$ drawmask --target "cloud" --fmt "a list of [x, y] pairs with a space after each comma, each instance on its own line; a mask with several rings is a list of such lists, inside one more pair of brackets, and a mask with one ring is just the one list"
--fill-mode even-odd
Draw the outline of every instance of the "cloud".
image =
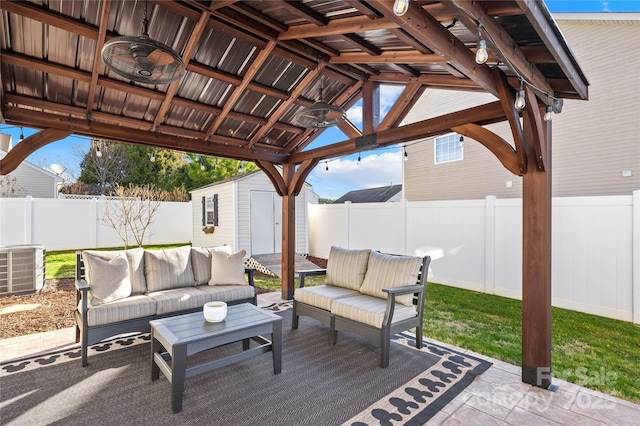
[[[393, 105], [402, 91], [404, 90], [404, 86], [400, 85], [384, 85], [380, 85], [380, 120], [382, 120]], [[363, 113], [362, 100], [360, 100], [347, 111], [347, 118], [360, 129], [362, 128]]]
[[[352, 190], [364, 189], [402, 183], [402, 150], [396, 151], [387, 151], [379, 153], [361, 154], [361, 160], [358, 165], [356, 154], [349, 157], [320, 163], [309, 176], [307, 180], [313, 186], [314, 190], [320, 197], [329, 198], [336, 198]], [[325, 170], [328, 164], [329, 171]]]

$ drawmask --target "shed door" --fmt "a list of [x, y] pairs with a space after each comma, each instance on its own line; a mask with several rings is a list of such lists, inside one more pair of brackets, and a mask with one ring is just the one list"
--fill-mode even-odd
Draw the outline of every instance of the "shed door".
[[274, 191], [260, 191], [252, 190], [250, 198], [251, 242], [251, 254], [262, 254], [281, 253], [282, 227], [281, 223], [282, 211], [282, 204], [281, 199]]

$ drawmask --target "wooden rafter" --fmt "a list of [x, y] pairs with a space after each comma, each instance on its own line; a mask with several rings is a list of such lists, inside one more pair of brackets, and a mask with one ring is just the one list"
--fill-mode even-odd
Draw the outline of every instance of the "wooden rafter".
[[[86, 111], [89, 117], [92, 111], [96, 92], [99, 73], [102, 64], [101, 51], [100, 49], [95, 49], [90, 83], [88, 93]], [[104, 44], [106, 35], [108, 20], [111, 7], [111, 0], [106, 0], [101, 3], [101, 9], [98, 34], [96, 42], [97, 46], [102, 46]]]
[[588, 84], [585, 79], [561, 36], [557, 33], [548, 29], [547, 25], [546, 8], [543, 10], [537, 2], [529, 0], [515, 0], [517, 4], [547, 46], [553, 47], [548, 50], [555, 58], [557, 62], [567, 76], [573, 88], [580, 98], [584, 99], [588, 99]]
[[[315, 70], [311, 70], [292, 92], [292, 99], [294, 99], [312, 83], [317, 77], [323, 66], [319, 65]], [[276, 122], [289, 107], [293, 101], [286, 101], [281, 104], [278, 107], [269, 117], [269, 123]], [[254, 136], [250, 139], [250, 147], [255, 144], [266, 134], [270, 127], [267, 125], [258, 130]]]
[[331, 36], [370, 31], [385, 29], [398, 28], [398, 24], [384, 20], [372, 20], [367, 17], [348, 18], [336, 19], [324, 26], [319, 26], [315, 24], [306, 24], [294, 26], [279, 34], [278, 39], [282, 41], [305, 38], [311, 38]]
[[[210, 16], [209, 12], [203, 12], [200, 17], [191, 34], [182, 55], [182, 60], [185, 65], [189, 64], [197, 46], [200, 38], [205, 29]], [[182, 81], [178, 80], [170, 84], [168, 88], [164, 99], [156, 115], [152, 128], [154, 131], [160, 123], [162, 123], [174, 97]]]
[[391, 21], [397, 23], [399, 27], [410, 29], [415, 38], [429, 48], [435, 53], [443, 57], [458, 70], [477, 83], [488, 92], [497, 97], [497, 89], [490, 73], [490, 69], [484, 65], [476, 65], [474, 56], [466, 46], [441, 25], [439, 21], [422, 9], [414, 2], [409, 2], [409, 9], [405, 15], [397, 16], [393, 13], [392, 3], [380, 1], [370, 2]]
[[397, 122], [404, 117], [413, 103], [411, 102], [419, 97], [417, 93], [425, 87], [418, 83], [412, 83], [407, 85], [397, 99], [378, 126], [376, 130], [381, 131], [386, 130], [397, 125]]
[[461, 15], [460, 20], [473, 34], [478, 32], [478, 21], [482, 24], [483, 37], [488, 41], [488, 47], [494, 46], [493, 53], [497, 55], [503, 63], [509, 64], [517, 74], [521, 76], [530, 84], [539, 88], [539, 91], [552, 95], [554, 91], [537, 67], [528, 61], [523, 52], [518, 45], [504, 28], [497, 24], [495, 20], [485, 12], [485, 10], [476, 2], [465, 0], [457, 0], [456, 3], [452, 2], [444, 2], [445, 7], [453, 10], [457, 9], [456, 4], [464, 8], [474, 14], [475, 20], [472, 19], [465, 14]]
[[524, 148], [524, 137], [519, 115], [515, 107], [514, 102], [515, 98], [513, 94], [513, 89], [508, 84], [505, 75], [499, 69], [495, 69], [493, 73], [499, 93], [500, 102], [508, 120], [514, 140], [514, 143], [517, 154], [517, 158], [520, 169], [520, 174], [526, 173], [527, 167], [526, 152]]
[[344, 63], [349, 63], [358, 62], [376, 64], [389, 63], [412, 64], [439, 64], [448, 62], [442, 56], [435, 54], [425, 54], [418, 51], [413, 51], [403, 50], [401, 51], [386, 51], [377, 55], [373, 55], [361, 52], [347, 52], [343, 53], [339, 56], [330, 58], [330, 62], [335, 64]]
[[215, 120], [206, 133], [206, 136], [209, 137], [217, 131], [222, 122], [227, 116], [228, 112], [232, 110], [235, 104], [242, 95], [244, 91], [260, 68], [268, 58], [272, 51], [276, 46], [275, 42], [269, 42], [265, 49], [261, 50], [244, 75], [242, 83], [234, 89], [229, 97], [225, 101], [221, 114], [217, 116]]

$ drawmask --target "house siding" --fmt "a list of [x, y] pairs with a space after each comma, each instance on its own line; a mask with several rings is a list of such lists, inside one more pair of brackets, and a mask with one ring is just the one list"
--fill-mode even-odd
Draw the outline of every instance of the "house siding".
[[[245, 249], [248, 255], [251, 255], [251, 191], [258, 191], [271, 192], [275, 197], [275, 201], [281, 203], [282, 199], [277, 195], [271, 182], [264, 173], [256, 173], [244, 178], [192, 191], [193, 209], [193, 246], [214, 246], [228, 244], [235, 250]], [[306, 184], [296, 200], [296, 252], [308, 254], [308, 225], [307, 221], [308, 209], [307, 202], [317, 203], [317, 197], [310, 190]], [[202, 229], [201, 197], [218, 194], [219, 225], [213, 234], [203, 234]], [[281, 215], [274, 218], [278, 222], [282, 222]]]
[[[23, 162], [13, 171], [6, 176], [10, 179], [16, 179], [15, 187], [18, 197], [30, 196], [34, 198], [56, 198], [56, 183], [61, 180], [46, 170], [25, 162]], [[4, 157], [5, 153], [0, 153], [0, 158]]]
[[[588, 101], [565, 100], [562, 114], [555, 115], [552, 124], [552, 195], [559, 196], [626, 195], [640, 188], [640, 103], [637, 98], [640, 88], [640, 56], [637, 49], [640, 44], [640, 20], [597, 20], [577, 19], [574, 15], [568, 19], [557, 15], [558, 22], [590, 84]], [[464, 160], [434, 165], [434, 138], [429, 138], [407, 145], [408, 160], [404, 164], [404, 196], [409, 200], [479, 199], [491, 194], [501, 198], [516, 198], [522, 196], [522, 178], [508, 172], [486, 148], [469, 138], [464, 139]], [[491, 95], [461, 92], [456, 96], [437, 90], [426, 90], [404, 122], [409, 123], [452, 112], [462, 105], [469, 107], [495, 101]], [[486, 127], [513, 144], [508, 124], [504, 122]], [[622, 177], [622, 171], [631, 171], [632, 177]]]

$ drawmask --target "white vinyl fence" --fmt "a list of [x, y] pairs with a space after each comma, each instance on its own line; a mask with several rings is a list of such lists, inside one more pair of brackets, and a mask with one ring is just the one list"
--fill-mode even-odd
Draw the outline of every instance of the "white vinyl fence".
[[[44, 245], [47, 250], [63, 250], [87, 248], [101, 248], [123, 246], [123, 242], [112, 228], [102, 222], [105, 201], [100, 199], [62, 199], [25, 197], [27, 198], [0, 198], [0, 247], [25, 244], [33, 244]], [[190, 242], [192, 238], [192, 215], [190, 202], [162, 202], [145, 235], [144, 244], [169, 244]], [[130, 240], [129, 245], [136, 246], [135, 240]]]
[[[500, 199], [490, 196], [483, 200], [416, 202], [361, 204], [310, 205], [310, 255], [326, 258], [332, 245], [350, 248], [369, 248], [389, 253], [432, 256], [429, 281], [491, 294], [520, 299], [522, 286], [522, 199]], [[631, 196], [554, 198], [552, 214], [552, 285], [553, 305], [565, 308], [636, 323], [640, 323], [640, 191], [636, 191]]]

